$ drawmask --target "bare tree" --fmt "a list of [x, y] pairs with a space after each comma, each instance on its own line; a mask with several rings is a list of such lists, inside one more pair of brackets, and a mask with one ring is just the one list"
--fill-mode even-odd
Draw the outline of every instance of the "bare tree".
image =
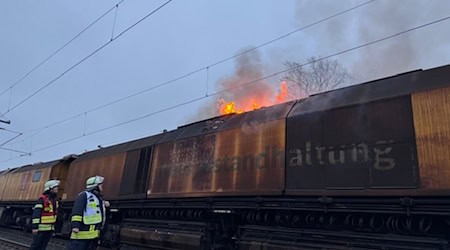
[[292, 61], [285, 61], [284, 64], [287, 69], [291, 69], [283, 75], [282, 80], [286, 82], [290, 99], [291, 98], [302, 98], [314, 94], [334, 89], [338, 87], [351, 78], [351, 76], [347, 69], [340, 65], [337, 60], [319, 59], [321, 58], [311, 57], [307, 59], [307, 63]]

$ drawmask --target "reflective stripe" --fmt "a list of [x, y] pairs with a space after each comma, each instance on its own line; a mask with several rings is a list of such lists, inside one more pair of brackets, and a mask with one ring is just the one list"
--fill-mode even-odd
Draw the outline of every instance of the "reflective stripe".
[[[73, 239], [91, 239], [98, 238], [99, 236], [100, 231], [98, 230], [92, 229], [94, 230], [84, 231], [80, 231], [77, 233], [72, 232], [70, 238]], [[92, 228], [91, 226], [90, 230]], [[94, 227], [95, 229], [95, 226]]]
[[37, 208], [41, 208], [42, 210], [43, 206], [42, 204], [37, 204], [33, 207], [36, 209]]
[[93, 215], [89, 215], [83, 216], [83, 220], [84, 224], [89, 225], [97, 224], [103, 221], [102, 220], [101, 214], [95, 214]]
[[41, 223], [46, 224], [52, 224], [56, 222], [56, 217], [54, 216], [41, 216]]
[[32, 220], [32, 224], [39, 224], [40, 223], [40, 219], [38, 218], [36, 218]]
[[49, 231], [54, 230], [53, 224], [39, 224], [38, 227], [38, 231]]
[[71, 219], [72, 222], [81, 222], [82, 220], [82, 216], [78, 215], [73, 215]]

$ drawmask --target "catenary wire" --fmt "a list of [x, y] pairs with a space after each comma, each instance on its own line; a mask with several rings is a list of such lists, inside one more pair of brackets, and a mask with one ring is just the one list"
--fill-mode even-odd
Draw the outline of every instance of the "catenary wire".
[[82, 59], [70, 67], [62, 73], [52, 80], [34, 92], [6, 111], [4, 114], [6, 114], [13, 110], [24, 103], [43, 90], [51, 85], [66, 74], [79, 65], [98, 52], [130, 30], [138, 24], [153, 14], [172, 1], [173, 0], [169, 0], [138, 21], [126, 29], [118, 35], [107, 42], [92, 52], [87, 56]]
[[86, 31], [99, 21], [113, 10], [125, 0], [121, 0], [120, 2], [115, 5], [95, 20], [87, 26], [71, 39], [62, 46], [55, 51], [39, 63], [10, 86], [3, 91], [0, 95], [1, 96], [9, 90], [18, 84], [33, 72], [41, 66], [58, 53], [66, 47], [85, 32]]
[[[236, 58], [244, 54], [252, 51], [275, 42], [287, 37], [293, 34], [324, 22], [341, 15], [369, 4], [376, 0], [371, 0], [358, 5], [357, 5], [324, 18], [302, 27], [296, 29], [290, 32], [269, 41], [263, 43], [253, 48], [246, 50], [234, 55], [220, 60], [216, 62], [170, 80], [132, 94], [104, 104], [98, 106], [73, 116], [52, 123], [39, 128], [33, 129], [23, 133], [28, 133], [34, 131], [42, 129], [46, 129], [53, 126], [69, 121], [78, 117], [109, 106], [126, 100], [134, 97], [173, 83], [197, 73], [205, 70], [209, 71], [210, 67], [213, 67], [217, 65]], [[30, 138], [30, 136], [25, 138]]]
[[[133, 122], [143, 119], [156, 114], [160, 113], [183, 106], [216, 95], [238, 88], [243, 87], [248, 85], [280, 74], [286, 72], [296, 69], [300, 67], [333, 57], [346, 53], [381, 42], [404, 34], [412, 31], [432, 25], [450, 19], [450, 16], [443, 18], [396, 33], [379, 39], [375, 40], [344, 50], [322, 57], [316, 60], [307, 62], [303, 64], [290, 68], [285, 70], [279, 71], [270, 75], [251, 81], [235, 86], [237, 87], [230, 88], [210, 94], [209, 96], [204, 96], [200, 97], [169, 107], [136, 118], [123, 122], [104, 128], [96, 130], [86, 134], [86, 136], [95, 134], [117, 127]], [[52, 145], [37, 149], [32, 153], [41, 151], [50, 148], [84, 137], [81, 135]]]

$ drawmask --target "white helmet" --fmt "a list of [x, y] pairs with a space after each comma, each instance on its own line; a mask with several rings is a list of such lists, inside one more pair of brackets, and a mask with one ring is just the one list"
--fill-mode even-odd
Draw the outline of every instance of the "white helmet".
[[86, 182], [86, 189], [90, 189], [95, 187], [103, 183], [104, 179], [104, 177], [100, 176], [95, 176], [88, 178]]
[[44, 186], [44, 192], [52, 189], [55, 187], [58, 187], [60, 185], [60, 181], [58, 180], [50, 180], [46, 182]]

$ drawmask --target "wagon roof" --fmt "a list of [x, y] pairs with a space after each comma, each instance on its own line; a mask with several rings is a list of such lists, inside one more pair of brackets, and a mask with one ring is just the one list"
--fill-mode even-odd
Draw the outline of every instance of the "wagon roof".
[[80, 155], [77, 158], [74, 162], [87, 160], [89, 159], [108, 156], [133, 150], [153, 146], [163, 134], [158, 134], [151, 136], [147, 137], [111, 146], [87, 152]]
[[415, 93], [450, 86], [450, 65], [440, 67], [427, 70], [417, 70], [400, 74], [397, 75], [355, 85], [314, 95], [302, 100], [299, 105], [295, 105], [290, 115], [297, 115], [303, 113], [307, 113], [328, 110], [341, 107], [370, 102], [383, 99], [387, 99], [396, 97], [409, 95]]

